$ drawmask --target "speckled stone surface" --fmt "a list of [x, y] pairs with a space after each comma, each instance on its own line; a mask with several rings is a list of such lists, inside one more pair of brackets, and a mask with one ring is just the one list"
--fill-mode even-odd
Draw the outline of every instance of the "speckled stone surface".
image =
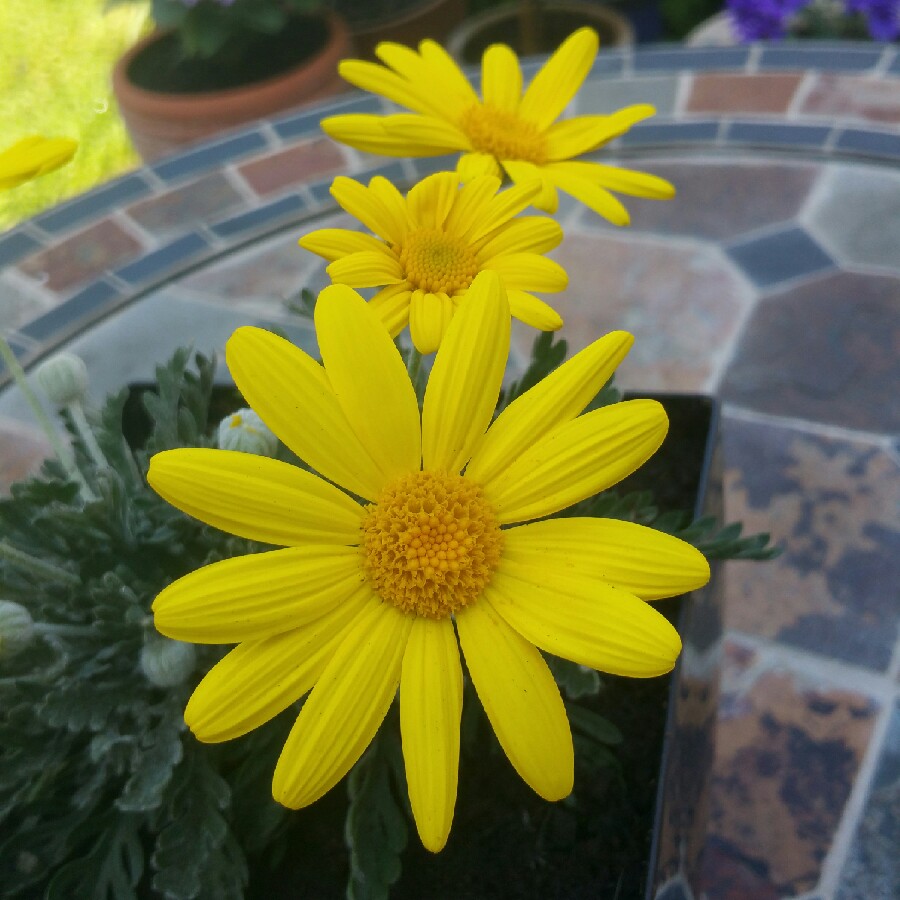
[[[900, 432], [900, 56], [892, 45], [801, 42], [724, 48], [656, 47], [601, 55], [570, 113], [607, 113], [632, 103], [653, 103], [659, 114], [596, 155], [599, 160], [659, 174], [677, 184], [678, 197], [667, 203], [628, 198], [632, 227], [617, 230], [563, 196], [559, 214], [567, 239], [554, 255], [570, 272], [566, 295], [546, 298], [565, 315], [564, 335], [576, 350], [606, 330], [626, 328], [638, 339], [618, 382], [634, 389], [709, 390], [725, 401], [721, 425], [726, 517], [744, 520], [746, 531], [770, 530], [785, 552], [772, 563], [733, 562], [725, 569], [726, 639], [712, 786], [703, 802], [711, 811], [700, 884], [688, 885], [688, 872], [671, 870], [664, 896], [711, 900], [891, 900], [898, 895], [898, 791], [900, 559], [898, 532]], [[328, 194], [331, 177], [341, 172], [365, 180], [380, 172], [406, 188], [415, 177], [453, 164], [448, 160], [386, 160], [349, 152], [323, 139], [317, 121], [331, 112], [384, 112], [379, 99], [350, 93], [328, 104], [228, 134], [73, 199], [0, 236], [0, 327], [27, 368], [60, 346], [82, 353], [89, 365], [94, 400], [126, 381], [148, 378], [154, 365], [185, 341], [218, 353], [237, 324], [273, 326], [315, 353], [310, 323], [290, 313], [286, 303], [304, 286], [319, 290], [327, 281], [323, 262], [296, 247], [299, 236], [314, 228], [351, 225]], [[0, 391], [0, 490], [38, 465], [47, 450], [20, 395]], [[524, 361], [535, 332], [514, 322], [511, 372]]]

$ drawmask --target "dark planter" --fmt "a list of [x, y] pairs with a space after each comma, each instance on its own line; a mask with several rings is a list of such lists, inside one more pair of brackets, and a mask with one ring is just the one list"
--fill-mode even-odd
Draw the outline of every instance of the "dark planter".
[[112, 79], [114, 93], [132, 141], [146, 163], [211, 135], [330, 96], [348, 87], [336, 72], [339, 60], [352, 55], [352, 44], [345, 22], [334, 14], [296, 18], [285, 32], [267, 37], [252, 56], [253, 71], [234, 66], [213, 67], [208, 63], [182, 63], [176, 58], [177, 44], [170, 32], [154, 33], [136, 44], [116, 63]]
[[[698, 896], [697, 873], [705, 833], [717, 700], [722, 599], [718, 566], [714, 563], [710, 583], [701, 590], [657, 605], [676, 624], [685, 646], [677, 667], [666, 677], [641, 680], [602, 675], [604, 688], [597, 696], [577, 702], [609, 719], [623, 732], [623, 744], [612, 749], [618, 765], [585, 768], [576, 748], [576, 804], [544, 802], [518, 778], [497, 745], [475, 759], [462, 757], [456, 817], [448, 846], [436, 856], [422, 849], [411, 825], [401, 878], [391, 891], [391, 900], [514, 900], [531, 898], [646, 900]], [[690, 509], [696, 514], [722, 515], [721, 473], [717, 447], [718, 406], [713, 398], [697, 395], [649, 395], [663, 403], [670, 418], [670, 431], [660, 450], [637, 472], [616, 487], [618, 493], [651, 490], [660, 509]], [[346, 793], [338, 787], [311, 807], [292, 813], [287, 854], [272, 870], [260, 865], [253, 875], [248, 897], [258, 900], [343, 897], [348, 865], [343, 839]], [[148, 386], [135, 386], [125, 412], [124, 432], [130, 443], [139, 445], [148, 431], [140, 395]], [[224, 415], [241, 404], [233, 386], [215, 388], [214, 415]]]

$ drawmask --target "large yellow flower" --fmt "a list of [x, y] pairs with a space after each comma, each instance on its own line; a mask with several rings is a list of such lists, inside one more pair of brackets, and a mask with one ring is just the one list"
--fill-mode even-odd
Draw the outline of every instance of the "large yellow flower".
[[70, 161], [77, 149], [77, 141], [67, 138], [47, 138], [40, 136], [29, 136], [22, 139], [0, 153], [0, 189], [9, 189], [61, 167]]
[[455, 311], [478, 272], [491, 269], [502, 276], [512, 315], [541, 330], [556, 330], [563, 324], [560, 315], [529, 291], [558, 292], [567, 286], [567, 274], [558, 264], [541, 255], [561, 243], [563, 231], [556, 221], [545, 217], [513, 218], [531, 202], [540, 187], [537, 181], [499, 193], [499, 178], [480, 175], [459, 191], [459, 176], [445, 171], [428, 177], [413, 187], [405, 198], [390, 182], [380, 176], [372, 179], [367, 187], [347, 177], [337, 177], [330, 190], [342, 207], [373, 231], [377, 237], [344, 229], [320, 229], [300, 238], [299, 245], [332, 261], [326, 269], [333, 282], [356, 288], [383, 287], [370, 302], [394, 337], [409, 323], [413, 343], [421, 354], [436, 351]]
[[481, 273], [470, 290], [478, 301], [461, 305], [437, 354], [421, 412], [401, 357], [380, 321], [363, 299], [346, 285], [325, 288], [314, 313], [323, 365], [268, 331], [239, 328], [228, 342], [227, 361], [240, 391], [271, 429], [321, 476], [270, 458], [220, 450], [180, 448], [154, 456], [147, 480], [160, 495], [189, 514], [231, 533], [288, 548], [230, 559], [199, 569], [167, 587], [154, 601], [155, 625], [164, 635], [191, 642], [240, 643], [204, 677], [187, 705], [185, 720], [199, 739], [212, 743], [237, 737], [264, 723], [309, 692], [277, 763], [272, 784], [275, 800], [295, 809], [316, 801], [346, 774], [373, 738], [400, 687], [400, 722], [410, 801], [422, 842], [432, 851], [441, 850], [449, 834], [456, 794], [463, 681], [457, 638], [477, 693], [511, 765], [540, 796], [558, 801], [573, 787], [573, 744], [560, 692], [538, 648], [604, 671], [640, 678], [670, 671], [681, 648], [677, 632], [646, 600], [674, 595], [706, 583], [709, 567], [700, 552], [672, 537], [632, 523], [588, 518], [543, 518], [620, 480], [655, 452], [668, 428], [665, 412], [654, 400], [633, 400], [579, 415], [627, 352], [632, 337], [619, 331], [596, 341], [510, 405], [491, 423], [509, 348], [510, 315], [497, 274]]
[[395, 43], [380, 43], [375, 52], [386, 65], [351, 59], [340, 63], [340, 73], [351, 84], [378, 94], [414, 112], [383, 116], [368, 114], [339, 115], [322, 120], [322, 128], [333, 138], [363, 151], [396, 156], [433, 156], [461, 150], [457, 169], [466, 181], [479, 174], [501, 174], [501, 167], [513, 181], [524, 183], [539, 177], [543, 188], [534, 205], [551, 213], [558, 207], [557, 188], [568, 193], [616, 225], [629, 224], [628, 212], [610, 191], [646, 198], [667, 199], [675, 195], [672, 185], [656, 176], [575, 158], [593, 152], [628, 130], [633, 124], [656, 113], [654, 107], [645, 104], [629, 106], [609, 115], [584, 115], [556, 122], [577, 92], [589, 72], [598, 50], [598, 37], [591, 28], [582, 28], [568, 37], [522, 92], [522, 76], [516, 54], [504, 44], [491, 45], [482, 58], [482, 100], [449, 55], [436, 42], [424, 40], [417, 51]]

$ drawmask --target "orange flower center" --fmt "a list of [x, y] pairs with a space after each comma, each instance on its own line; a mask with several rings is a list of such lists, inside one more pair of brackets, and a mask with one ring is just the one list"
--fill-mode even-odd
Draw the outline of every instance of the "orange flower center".
[[423, 471], [404, 476], [389, 485], [368, 509], [363, 521], [362, 553], [365, 571], [379, 596], [405, 612], [431, 618], [445, 618], [475, 601], [489, 582], [498, 564], [502, 545], [502, 534], [492, 508], [484, 498], [480, 486], [456, 474]]
[[542, 165], [548, 161], [545, 136], [538, 127], [514, 114], [489, 105], [479, 104], [471, 107], [463, 114], [460, 125], [476, 150], [492, 155], [498, 160], [520, 160]]
[[433, 293], [443, 292], [449, 296], [467, 289], [478, 272], [478, 264], [474, 253], [466, 243], [437, 229], [420, 229], [405, 236], [403, 244], [395, 248], [406, 275], [407, 280], [413, 288]]

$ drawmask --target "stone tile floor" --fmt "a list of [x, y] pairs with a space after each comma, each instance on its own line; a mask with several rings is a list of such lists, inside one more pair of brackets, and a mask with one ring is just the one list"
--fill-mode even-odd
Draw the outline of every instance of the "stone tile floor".
[[[602, 56], [578, 101], [579, 111], [605, 112], [631, 102], [653, 102], [661, 115], [603, 155], [672, 179], [680, 193], [670, 204], [632, 200], [633, 226], [617, 230], [571, 203], [560, 210], [567, 238], [555, 256], [569, 270], [571, 287], [558, 303], [573, 349], [614, 327], [634, 331], [637, 345], [619, 373], [624, 388], [706, 391], [721, 397], [726, 516], [771, 533], [786, 551], [770, 564], [734, 562], [727, 567], [727, 629], [708, 840], [700, 896], [712, 900], [771, 898], [879, 900], [900, 896], [900, 691], [900, 539], [898, 535], [900, 390], [900, 56], [892, 46], [808, 45], [718, 49], [666, 48]], [[0, 236], [0, 325], [27, 366], [60, 345], [82, 354], [92, 372], [94, 396], [151, 375], [153, 365], [189, 337], [200, 350], [217, 349], [239, 323], [275, 324], [306, 347], [314, 340], [307, 324], [288, 313], [284, 302], [304, 287], [325, 284], [323, 266], [295, 245], [306, 230], [349, 221], [329, 202], [327, 187], [333, 174], [383, 171], [404, 183], [443, 166], [445, 161], [373, 162], [324, 140], [316, 128], [320, 109], [224, 138], [143, 169]], [[0, 483], [5, 485], [35, 466], [46, 447], [15, 391], [0, 394]], [[353, 110], [380, 108], [374, 99], [351, 95], [334, 103]], [[534, 335], [515, 329], [513, 358], [521, 362]]]

